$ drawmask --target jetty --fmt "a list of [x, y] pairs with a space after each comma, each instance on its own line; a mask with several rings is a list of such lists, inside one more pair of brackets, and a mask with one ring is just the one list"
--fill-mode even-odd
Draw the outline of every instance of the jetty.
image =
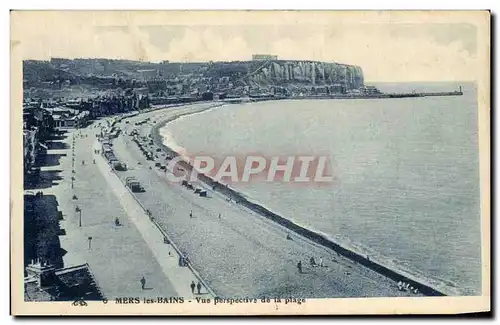
[[313, 95], [311, 94], [288, 95], [276, 94], [255, 94], [243, 97], [230, 97], [222, 99], [216, 99], [214, 100], [230, 104], [246, 103], [251, 102], [274, 100], [341, 100], [368, 99], [393, 99], [412, 98], [435, 97], [462, 96], [463, 93], [461, 85], [458, 90], [453, 91], [435, 92], [421, 92], [391, 93], [385, 93], [380, 91], [374, 87], [370, 87], [375, 90], [368, 92], [350, 92], [346, 93], [324, 94]]

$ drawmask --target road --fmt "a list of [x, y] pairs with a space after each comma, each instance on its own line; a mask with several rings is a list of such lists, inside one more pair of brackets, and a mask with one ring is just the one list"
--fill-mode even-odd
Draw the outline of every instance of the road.
[[[175, 255], [171, 259], [171, 268], [165, 268], [165, 261], [157, 258], [157, 248], [151, 246], [151, 242], [145, 240], [133, 218], [138, 218], [137, 211], [130, 208], [130, 202], [135, 200], [123, 196], [119, 189], [110, 182], [111, 173], [103, 168], [100, 156], [94, 154], [96, 140], [95, 135], [98, 130], [95, 126], [99, 121], [84, 129], [70, 131], [64, 139], [49, 141], [45, 165], [41, 169], [41, 176], [38, 183], [31, 186], [30, 192], [42, 191], [46, 195], [55, 195], [58, 204], [57, 209], [63, 213], [64, 220], [60, 221], [60, 226], [67, 234], [60, 236], [61, 246], [66, 252], [63, 258], [64, 267], [68, 267], [88, 263], [101, 290], [106, 298], [111, 300], [117, 297], [135, 297], [146, 298], [183, 296], [187, 298], [191, 297], [190, 278], [185, 278], [181, 281], [172, 275], [178, 271]], [[142, 290], [140, 280], [143, 276], [146, 280], [145, 290]], [[118, 216], [121, 226], [115, 226], [114, 221]], [[80, 215], [76, 210], [76, 206], [81, 209], [81, 228]], [[71, 185], [71, 177], [75, 178], [73, 189]], [[158, 237], [156, 229], [151, 235]], [[73, 153], [75, 162], [73, 167], [72, 161]], [[93, 237], [89, 246], [89, 237]], [[78, 199], [73, 199], [74, 194]]]

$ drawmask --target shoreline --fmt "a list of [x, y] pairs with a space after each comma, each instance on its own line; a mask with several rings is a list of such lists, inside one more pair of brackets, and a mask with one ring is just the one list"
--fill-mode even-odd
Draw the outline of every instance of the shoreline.
[[[443, 289], [436, 289], [436, 286], [427, 283], [420, 279], [416, 280], [412, 274], [406, 274], [404, 270], [394, 269], [379, 262], [371, 260], [350, 248], [329, 238], [322, 234], [301, 226], [286, 218], [278, 214], [273, 212], [261, 205], [252, 201], [251, 198], [247, 198], [237, 190], [224, 185], [203, 174], [199, 174], [198, 179], [214, 191], [257, 214], [272, 221], [305, 238], [335, 252], [384, 276], [397, 282], [400, 281], [409, 282], [418, 287], [421, 293], [428, 296], [437, 296], [456, 295], [459, 293], [445, 293]], [[175, 156], [180, 154], [163, 143], [163, 137], [158, 130], [180, 117], [199, 113], [209, 110], [222, 105], [215, 105], [196, 110], [180, 113], [165, 119], [161, 120], [151, 128], [150, 133], [155, 144], [168, 154]], [[184, 160], [177, 163], [188, 171], [192, 170], [192, 166]]]

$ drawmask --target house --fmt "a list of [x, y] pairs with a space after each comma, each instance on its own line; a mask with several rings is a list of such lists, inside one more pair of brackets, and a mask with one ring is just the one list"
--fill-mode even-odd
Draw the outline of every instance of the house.
[[84, 111], [80, 111], [76, 109], [65, 107], [57, 107], [53, 108], [47, 108], [47, 110], [51, 112], [54, 123], [54, 127], [58, 129], [66, 129], [77, 128], [85, 126], [88, 121], [90, 117], [90, 112], [85, 110]]
[[40, 108], [40, 105], [26, 105], [23, 110], [23, 163], [25, 175], [31, 172], [36, 160], [40, 153], [42, 153], [48, 149], [45, 143], [54, 130], [54, 121], [51, 114], [46, 109]]
[[26, 272], [28, 276], [24, 278], [24, 295], [25, 301], [71, 301], [77, 303], [83, 303], [89, 301], [103, 300], [105, 298], [97, 284], [88, 264], [77, 265], [70, 267], [56, 269], [53, 265], [45, 261], [35, 260], [30, 263], [26, 268]]

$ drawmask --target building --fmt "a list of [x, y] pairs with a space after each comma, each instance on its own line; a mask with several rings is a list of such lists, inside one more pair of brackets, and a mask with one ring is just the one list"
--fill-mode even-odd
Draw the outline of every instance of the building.
[[30, 129], [23, 130], [23, 165], [25, 174], [30, 171], [32, 166], [34, 165], [37, 153], [39, 151], [39, 147], [38, 136], [37, 137], [38, 130], [35, 126]]
[[25, 301], [82, 301], [80, 302], [102, 300], [105, 298], [100, 290], [88, 264], [84, 264], [70, 267], [56, 269], [53, 265], [45, 261], [37, 260], [33, 260], [26, 268], [27, 277], [24, 280], [24, 295]]
[[54, 127], [57, 129], [67, 129], [83, 127], [88, 121], [90, 117], [90, 112], [85, 110], [81, 111], [76, 109], [65, 107], [56, 107], [46, 109], [51, 112], [54, 123]]
[[149, 93], [149, 89], [146, 87], [142, 87], [140, 88], [133, 88], [133, 92], [138, 95], [140, 95], [147, 96]]
[[36, 160], [40, 153], [46, 152], [47, 148], [45, 142], [54, 131], [54, 120], [50, 113], [46, 109], [38, 108], [40, 105], [34, 106], [25, 106], [23, 110], [23, 163], [25, 175], [30, 172], [35, 163]]
[[156, 69], [144, 69], [142, 70], [138, 70], [139, 73], [141, 77], [142, 81], [146, 81], [152, 79], [153, 79], [159, 76], [159, 71]]
[[167, 89], [167, 83], [165, 79], [155, 78], [151, 79], [150, 79], [146, 82], [149, 92], [154, 93], [159, 91], [163, 91]]
[[35, 126], [39, 132], [38, 136], [40, 142], [45, 142], [50, 135], [53, 131], [54, 126], [54, 122], [50, 112], [47, 109], [35, 107], [36, 108], [31, 108], [25, 107], [23, 110], [23, 129], [30, 129]]
[[278, 56], [277, 55], [261, 54], [256, 54], [252, 55], [252, 60], [255, 61], [265, 61], [274, 60], [278, 60]]
[[381, 93], [379, 89], [374, 86], [365, 86], [360, 88], [361, 93], [363, 93], [365, 95], [377, 95]]
[[81, 107], [82, 103], [83, 102], [81, 98], [76, 98], [78, 99], [69, 99], [65, 102], [65, 106], [69, 108], [78, 109]]

